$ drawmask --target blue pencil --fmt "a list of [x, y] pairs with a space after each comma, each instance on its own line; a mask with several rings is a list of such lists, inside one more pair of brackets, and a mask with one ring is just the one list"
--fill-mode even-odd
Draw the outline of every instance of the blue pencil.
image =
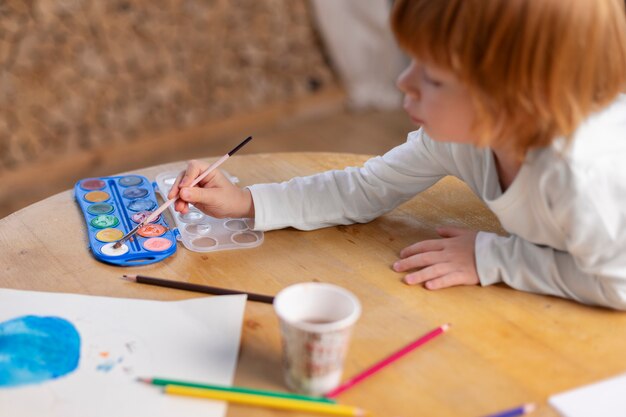
[[515, 408], [503, 411], [493, 414], [484, 417], [515, 417], [527, 414], [535, 410], [535, 404], [529, 403], [530, 404], [525, 404]]

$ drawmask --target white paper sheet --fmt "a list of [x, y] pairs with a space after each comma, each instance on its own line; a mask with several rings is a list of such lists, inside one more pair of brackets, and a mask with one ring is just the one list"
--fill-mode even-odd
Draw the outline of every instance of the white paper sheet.
[[550, 397], [549, 402], [559, 413], [565, 417], [587, 417], [591, 416], [612, 417], [622, 417], [626, 416], [626, 373], [619, 376], [592, 384], [561, 393]]
[[185, 416], [225, 416], [226, 403], [165, 395], [159, 387], [136, 382], [136, 377], [159, 377], [228, 385], [232, 384], [239, 348], [240, 336], [246, 297], [242, 295], [208, 297], [184, 301], [166, 302], [0, 289], [0, 324], [20, 316], [28, 315], [61, 317], [74, 325], [81, 337], [80, 358], [78, 369], [64, 376], [36, 384], [0, 388], [0, 415], [13, 417], [28, 416], [132, 417]]

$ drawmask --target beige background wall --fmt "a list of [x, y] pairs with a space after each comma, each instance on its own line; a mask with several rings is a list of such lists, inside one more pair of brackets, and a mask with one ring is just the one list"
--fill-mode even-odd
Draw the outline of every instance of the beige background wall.
[[47, 157], [70, 153], [76, 150], [116, 145], [165, 130], [178, 130], [249, 111], [270, 103], [308, 96], [335, 84], [334, 77], [325, 59], [312, 23], [307, 2], [286, 0], [214, 1], [192, 0], [37, 0], [32, 2], [16, 1], [0, 1], [0, 172]]
[[[223, 135], [211, 133], [214, 127], [224, 134], [224, 122], [230, 120], [244, 127], [254, 125], [246, 117], [258, 113], [257, 121], [269, 123], [280, 119], [285, 104], [330, 95], [335, 104], [338, 100], [336, 78], [327, 60], [314, 26], [307, 0], [32, 0], [1, 0], [0, 5], [0, 214], [5, 214], [42, 197], [69, 187], [81, 176], [103, 175], [188, 156], [198, 144], [223, 140]], [[234, 139], [249, 132], [238, 132], [231, 122], [230, 132]], [[43, 177], [46, 183], [30, 186]]]

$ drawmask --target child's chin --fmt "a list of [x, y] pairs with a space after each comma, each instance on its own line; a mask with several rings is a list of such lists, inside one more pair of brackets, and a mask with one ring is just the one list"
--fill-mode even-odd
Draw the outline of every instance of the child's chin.
[[427, 127], [422, 126], [423, 132], [431, 139], [437, 142], [446, 143], [466, 144], [471, 145], [478, 147], [485, 147], [484, 145], [480, 145], [475, 141], [468, 138], [462, 137], [451, 137], [446, 135], [434, 134], [429, 131]]

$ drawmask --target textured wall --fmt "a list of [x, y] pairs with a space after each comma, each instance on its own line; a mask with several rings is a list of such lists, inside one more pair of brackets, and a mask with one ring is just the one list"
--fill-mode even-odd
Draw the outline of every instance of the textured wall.
[[161, 131], [178, 130], [253, 110], [267, 104], [310, 95], [335, 83], [334, 75], [326, 62], [306, 0], [0, 0], [0, 172], [52, 156], [71, 155], [73, 150], [97, 148], [106, 143], [114, 146]]

